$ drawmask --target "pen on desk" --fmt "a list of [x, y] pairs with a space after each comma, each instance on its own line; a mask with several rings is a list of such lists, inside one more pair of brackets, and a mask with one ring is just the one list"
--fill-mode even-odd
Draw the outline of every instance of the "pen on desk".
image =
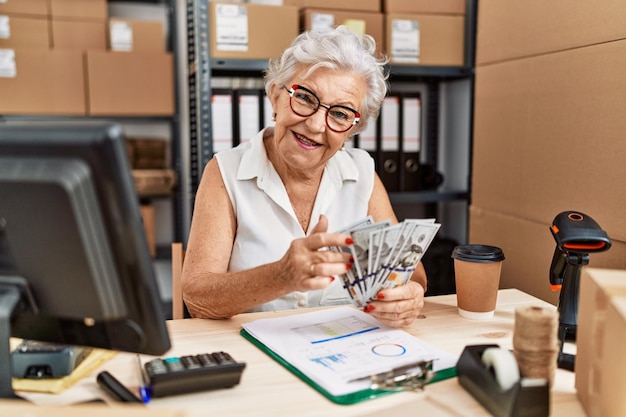
[[143, 368], [139, 353], [136, 357], [137, 359], [138, 371], [140, 375], [139, 396], [143, 403], [147, 403], [151, 400], [150, 386], [149, 382]]
[[125, 386], [111, 374], [107, 371], [102, 371], [97, 376], [97, 384], [114, 399], [122, 402], [141, 403], [141, 400], [135, 395]]

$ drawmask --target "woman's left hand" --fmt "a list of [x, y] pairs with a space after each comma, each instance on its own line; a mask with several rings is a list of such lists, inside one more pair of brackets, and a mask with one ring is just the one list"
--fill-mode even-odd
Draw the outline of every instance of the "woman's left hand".
[[365, 307], [365, 311], [375, 317], [380, 321], [394, 327], [401, 327], [410, 325], [419, 316], [424, 305], [424, 288], [418, 283], [411, 280], [407, 284], [392, 288], [387, 288], [380, 291], [377, 296], [377, 300], [371, 302]]

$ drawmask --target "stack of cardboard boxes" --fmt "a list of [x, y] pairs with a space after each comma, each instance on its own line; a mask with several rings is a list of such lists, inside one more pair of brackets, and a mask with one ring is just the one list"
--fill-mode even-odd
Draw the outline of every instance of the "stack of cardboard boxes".
[[266, 59], [279, 56], [300, 31], [345, 25], [356, 32], [371, 35], [377, 42], [378, 52], [386, 54], [393, 64], [448, 66], [465, 66], [465, 22], [466, 0], [446, 0], [440, 1], [412, 0], [347, 0], [340, 2], [329, 0], [282, 0], [282, 6], [248, 3], [211, 1], [211, 23], [210, 27], [211, 57], [219, 58]]
[[174, 91], [173, 58], [166, 50], [163, 39], [163, 28], [161, 22], [112, 19], [108, 17], [106, 0], [5, 0], [0, 3], [0, 93], [4, 99], [0, 101], [0, 113], [24, 115], [123, 116], [168, 116], [174, 114]]
[[517, 288], [557, 305], [559, 293], [550, 291], [548, 279], [555, 243], [549, 228], [558, 213], [570, 210], [580, 211], [592, 217], [611, 237], [613, 244], [609, 251], [590, 255], [590, 266], [603, 268], [626, 269], [626, 194], [623, 181], [626, 176], [625, 154], [626, 108], [626, 78], [621, 71], [626, 65], [626, 1], [608, 0], [600, 5], [582, 3], [576, 7], [547, 2], [480, 0], [478, 21], [474, 115], [472, 197], [469, 235], [472, 242], [501, 246], [508, 257], [503, 265], [501, 284], [503, 288]]
[[[174, 78], [172, 54], [167, 52], [163, 40], [163, 28], [161, 22], [112, 18], [108, 17], [106, 0], [5, 0], [0, 3], [0, 94], [11, 99], [0, 102], [0, 114], [122, 116], [168, 116], [174, 113]], [[423, 0], [348, 0], [338, 3], [331, 0], [283, 0], [281, 6], [251, 3], [210, 2], [211, 57], [217, 58], [266, 59], [279, 56], [300, 31], [344, 24], [356, 32], [370, 34], [377, 42], [379, 51], [389, 56], [392, 64], [455, 66], [465, 65], [464, 28], [465, 0], [448, 0], [435, 2]]]

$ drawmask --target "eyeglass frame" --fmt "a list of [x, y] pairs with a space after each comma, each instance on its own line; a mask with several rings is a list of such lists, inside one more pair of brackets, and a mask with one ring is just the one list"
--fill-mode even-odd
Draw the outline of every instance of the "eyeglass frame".
[[[291, 88], [288, 89], [284, 84], [283, 87], [288, 93], [290, 97], [290, 107], [293, 113], [301, 117], [309, 117], [313, 115], [322, 107], [326, 109], [325, 122], [327, 127], [332, 131], [338, 133], [343, 133], [349, 130], [360, 121], [361, 115], [358, 111], [347, 106], [341, 105], [333, 105], [331, 106], [323, 104], [317, 95], [312, 91], [298, 84], [293, 84]], [[301, 114], [295, 111], [292, 104], [292, 100], [294, 96], [295, 91], [299, 89], [303, 90], [311, 95], [317, 99], [318, 103], [317, 107], [310, 114], [306, 115]], [[332, 128], [328, 122], [328, 115], [331, 108], [341, 108], [353, 112], [355, 115], [355, 119], [353, 120], [351, 125], [344, 130], [337, 130]]]

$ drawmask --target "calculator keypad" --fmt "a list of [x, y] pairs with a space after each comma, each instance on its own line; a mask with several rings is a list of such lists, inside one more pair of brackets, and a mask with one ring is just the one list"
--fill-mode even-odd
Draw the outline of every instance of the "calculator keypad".
[[177, 357], [171, 357], [154, 359], [146, 363], [144, 367], [151, 384], [152, 396], [157, 397], [195, 392], [206, 390], [231, 387], [239, 383], [245, 364], [237, 362], [227, 352], [215, 352]]

